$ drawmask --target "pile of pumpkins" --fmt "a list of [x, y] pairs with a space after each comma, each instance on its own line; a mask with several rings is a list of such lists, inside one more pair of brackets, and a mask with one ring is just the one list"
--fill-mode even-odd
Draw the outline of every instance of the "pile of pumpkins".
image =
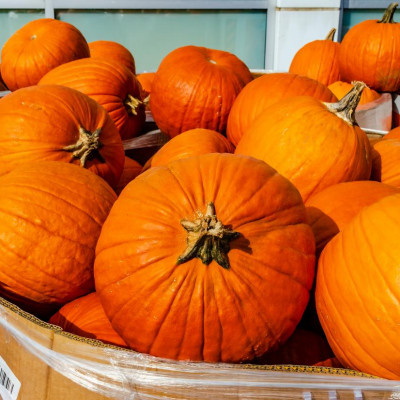
[[[166, 55], [155, 73], [136, 75], [134, 57], [122, 44], [107, 41], [87, 42], [79, 30], [65, 22], [43, 18], [27, 24], [8, 39], [1, 52], [1, 76], [10, 93], [0, 99], [0, 295], [27, 311], [70, 332], [162, 358], [208, 362], [297, 364], [341, 366], [388, 379], [400, 379], [400, 129], [395, 126], [383, 139], [372, 143], [355, 121], [355, 111], [360, 101], [369, 102], [384, 93], [400, 91], [400, 25], [392, 21], [397, 4], [390, 4], [381, 21], [367, 20], [351, 28], [340, 44], [329, 39], [311, 42], [297, 52], [288, 73], [268, 73], [255, 79], [246, 65], [232, 53], [195, 46], [183, 46]], [[146, 107], [150, 109], [158, 128], [171, 139], [142, 165], [125, 155], [122, 142], [143, 134]]]

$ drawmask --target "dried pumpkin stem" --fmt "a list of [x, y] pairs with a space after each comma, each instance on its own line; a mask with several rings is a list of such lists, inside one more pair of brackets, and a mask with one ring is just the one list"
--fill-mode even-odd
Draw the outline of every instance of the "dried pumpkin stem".
[[127, 97], [124, 102], [126, 109], [127, 107], [128, 113], [130, 113], [136, 115], [137, 115], [137, 109], [141, 103], [142, 104], [144, 103], [130, 94], [128, 94]]
[[197, 217], [194, 221], [186, 220], [181, 220], [181, 224], [188, 233], [187, 240], [187, 247], [183, 254], [178, 259], [177, 263], [181, 264], [197, 257], [206, 265], [209, 265], [213, 259], [221, 266], [226, 269], [230, 269], [229, 259], [227, 255], [230, 249], [230, 242], [240, 236], [240, 233], [236, 232], [225, 226], [216, 217], [214, 204], [211, 202], [207, 204], [206, 212], [204, 215], [198, 210]]
[[366, 85], [364, 82], [356, 81], [353, 87], [339, 102], [333, 103], [324, 103], [328, 110], [334, 113], [339, 117], [346, 121], [350, 125], [356, 125], [355, 116], [355, 111], [357, 107], [361, 97], [362, 92]]
[[87, 159], [92, 159], [96, 158], [100, 161], [104, 163], [105, 161], [101, 154], [100, 154], [99, 150], [103, 145], [99, 139], [101, 133], [101, 129], [96, 129], [93, 133], [87, 130], [80, 126], [79, 131], [79, 138], [77, 142], [71, 145], [69, 145], [63, 148], [64, 151], [72, 152], [72, 157], [80, 159], [81, 166], [85, 167]]
[[391, 3], [385, 11], [383, 16], [382, 19], [377, 23], [394, 23], [393, 19], [394, 17], [394, 13], [397, 7], [398, 7], [398, 3], [396, 2], [392, 3]]
[[325, 39], [325, 40], [334, 41], [334, 37], [336, 32], [336, 28], [332, 28], [329, 32]]

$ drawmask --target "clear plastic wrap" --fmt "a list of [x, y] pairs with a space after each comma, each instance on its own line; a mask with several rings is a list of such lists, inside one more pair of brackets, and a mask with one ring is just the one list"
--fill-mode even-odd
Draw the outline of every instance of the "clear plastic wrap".
[[[0, 348], [11, 363], [22, 356], [33, 359], [28, 364], [36, 371], [35, 380], [40, 370], [32, 364], [37, 361], [49, 368], [51, 372], [56, 372], [57, 380], [49, 379], [49, 371], [43, 373], [46, 377], [47, 386], [52, 383], [61, 387], [70, 387], [62, 379], [71, 381], [98, 396], [90, 399], [114, 398], [119, 400], [188, 399], [361, 399], [393, 399], [400, 398], [400, 382], [375, 378], [358, 372], [344, 369], [323, 367], [234, 365], [221, 363], [182, 362], [162, 359], [107, 345], [95, 340], [86, 339], [63, 332], [60, 328], [43, 322], [1, 298], [0, 307]], [[51, 397], [52, 388], [47, 387], [44, 391], [47, 397], [30, 397], [25, 387], [25, 396], [17, 398], [41, 400], [65, 399], [59, 395]], [[33, 371], [27, 366], [28, 371], [18, 370], [22, 390], [27, 380], [23, 373], [31, 374]], [[67, 391], [67, 398], [77, 398], [71, 387]], [[89, 399], [81, 394], [79, 398]]]

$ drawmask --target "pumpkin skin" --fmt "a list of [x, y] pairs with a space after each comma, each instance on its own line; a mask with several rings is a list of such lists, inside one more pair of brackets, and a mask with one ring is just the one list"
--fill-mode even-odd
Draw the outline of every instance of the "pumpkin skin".
[[146, 163], [143, 170], [153, 167], [167, 164], [170, 162], [180, 159], [202, 154], [213, 153], [233, 153], [234, 147], [225, 137], [216, 131], [198, 128], [184, 132], [173, 138], [161, 147]]
[[400, 299], [400, 289], [398, 284], [400, 275], [399, 259], [400, 259], [398, 238], [400, 233], [400, 195], [396, 194], [384, 198], [365, 208], [337, 235], [324, 248], [319, 259], [316, 286], [316, 303], [318, 315], [327, 338], [335, 355], [343, 366], [384, 378], [398, 380], [400, 376], [400, 355], [398, 347], [398, 340], [400, 333], [400, 310], [398, 306]]
[[[112, 187], [118, 183], [122, 172], [124, 159], [124, 152], [121, 139], [115, 126], [105, 109], [96, 102], [84, 94], [70, 88], [56, 85], [42, 85], [23, 88], [9, 94], [0, 101], [0, 174], [8, 171], [16, 166], [29, 161], [44, 160], [59, 161], [81, 165], [105, 179]], [[82, 150], [89, 149], [87, 158], [76, 149], [82, 144], [82, 139], [95, 141], [96, 131], [100, 132], [98, 138], [102, 146], [97, 143], [97, 147], [92, 143], [94, 149], [90, 151], [89, 144], [82, 146]], [[82, 135], [82, 127], [86, 134]]]
[[341, 79], [348, 82], [355, 80], [362, 81], [368, 86], [373, 89], [380, 92], [396, 92], [400, 87], [400, 25], [392, 20], [397, 3], [392, 3], [388, 8], [382, 20], [366, 20], [352, 27], [345, 35], [342, 40], [339, 51], [339, 64]]
[[392, 129], [385, 135], [383, 135], [382, 139], [400, 139], [400, 127], [396, 127]]
[[[327, 86], [335, 95], [339, 100], [345, 96], [349, 92], [353, 86], [351, 83], [341, 81], [337, 81]], [[360, 105], [366, 104], [374, 101], [380, 98], [381, 94], [372, 89], [365, 87], [362, 92], [359, 104]]]
[[336, 29], [332, 29], [325, 40], [315, 40], [306, 44], [297, 51], [292, 60], [288, 72], [309, 77], [318, 81], [327, 86], [340, 79], [338, 56], [340, 44], [333, 41]]
[[52, 70], [48, 73], [40, 80], [39, 85], [49, 85], [53, 84], [65, 86], [80, 91], [93, 99], [106, 109], [114, 122], [119, 132], [122, 139], [128, 139], [134, 137], [143, 129], [145, 120], [145, 107], [141, 100], [141, 91], [140, 84], [135, 77], [126, 67], [113, 64], [107, 61], [91, 58], [87, 58], [64, 64]]
[[244, 133], [255, 119], [268, 107], [279, 102], [284, 99], [296, 96], [311, 96], [325, 102], [333, 102], [337, 101], [336, 96], [324, 85], [308, 77], [287, 73], [273, 73], [263, 75], [249, 83], [239, 94], [234, 103], [228, 118], [227, 133], [227, 138], [236, 146]]
[[306, 203], [306, 208], [308, 221], [314, 233], [316, 241], [316, 250], [318, 255], [323, 248], [338, 232], [342, 230], [361, 209], [377, 201], [386, 196], [400, 192], [400, 190], [392, 186], [373, 181], [354, 181], [336, 184], [329, 187], [309, 198]]
[[223, 51], [194, 46], [183, 46], [169, 53], [161, 62], [153, 80], [151, 91], [150, 106], [154, 120], [159, 128], [165, 133], [172, 137], [190, 129], [201, 128], [215, 130], [221, 133], [225, 131], [229, 112], [236, 97], [243, 87], [252, 80], [252, 76], [247, 66], [233, 54]]
[[140, 164], [136, 161], [126, 156], [125, 157], [124, 166], [122, 174], [120, 179], [116, 187], [115, 188], [115, 193], [120, 194], [127, 184], [131, 181], [142, 172], [142, 165]]
[[119, 65], [122, 65], [129, 69], [133, 74], [136, 74], [135, 60], [132, 54], [126, 47], [119, 43], [114, 41], [99, 40], [97, 41], [89, 42], [88, 44], [90, 52], [90, 57], [93, 58], [115, 63]]
[[155, 74], [154, 72], [148, 72], [146, 73], [142, 73], [137, 75], [137, 78], [141, 85], [143, 90], [147, 96], [151, 93], [151, 89]]
[[[154, 167], [143, 173], [128, 185], [117, 200], [104, 226], [96, 248], [95, 277], [96, 289], [113, 327], [135, 351], [173, 359], [236, 362], [248, 360], [261, 355], [289, 337], [293, 332], [307, 304], [314, 274], [314, 239], [310, 228], [305, 222], [305, 210], [299, 194], [292, 184], [263, 162], [247, 157], [214, 153], [177, 160], [165, 166]], [[240, 231], [240, 236], [228, 243], [228, 265], [222, 266], [213, 259], [206, 265], [198, 258], [182, 261], [187, 250], [187, 231], [182, 227], [194, 218], [209, 215], [210, 201], [214, 202], [217, 219], [228, 229]], [[249, 170], [253, 179], [247, 179]]]
[[333, 184], [348, 181], [369, 179], [371, 171], [371, 163], [370, 146], [367, 136], [358, 126], [346, 121], [328, 109], [329, 105], [311, 97], [302, 96], [284, 99], [279, 103], [270, 107], [259, 116], [245, 133], [236, 148], [235, 153], [251, 156], [263, 160], [292, 182], [302, 194], [304, 202], [312, 195]]
[[4, 45], [1, 51], [1, 75], [10, 91], [14, 91], [17, 89], [29, 86], [36, 85], [45, 74], [52, 69], [64, 63], [74, 60], [89, 57], [90, 53], [88, 45], [82, 33], [75, 27], [69, 23], [49, 18], [43, 18], [29, 22], [13, 34]]
[[0, 216], [0, 294], [24, 309], [40, 317], [49, 316], [65, 303], [94, 290], [93, 265], [95, 254], [95, 247], [103, 223], [107, 216], [116, 197], [115, 193], [105, 181], [94, 174], [76, 165], [53, 161], [39, 161], [32, 163], [27, 163], [0, 177], [0, 201], [2, 205], [2, 212]]
[[60, 326], [64, 331], [84, 337], [100, 340], [105, 343], [123, 347], [128, 347], [121, 337], [116, 333], [106, 315], [96, 292], [92, 293], [74, 300], [66, 304], [51, 317], [48, 322], [52, 324]]

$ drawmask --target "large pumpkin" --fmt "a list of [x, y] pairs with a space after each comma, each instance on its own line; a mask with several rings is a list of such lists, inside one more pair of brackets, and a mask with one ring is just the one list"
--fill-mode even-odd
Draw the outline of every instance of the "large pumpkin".
[[133, 74], [136, 74], [135, 60], [132, 54], [126, 47], [119, 43], [114, 41], [104, 40], [96, 40], [98, 41], [89, 42], [88, 44], [90, 52], [90, 57], [93, 58], [103, 60], [117, 64], [118, 66], [123, 65], [129, 69]]
[[305, 208], [298, 192], [291, 183], [262, 161], [248, 157], [214, 153], [174, 161], [166, 166], [154, 167], [141, 174], [124, 189], [112, 210], [103, 228], [96, 251], [95, 272], [95, 285], [105, 310], [114, 328], [132, 348], [140, 352], [173, 359], [236, 362], [248, 360], [261, 355], [285, 341], [293, 332], [307, 304], [314, 274], [314, 240], [311, 229], [306, 222]]
[[127, 68], [122, 65], [118, 65], [102, 60], [91, 58], [78, 60], [64, 64], [54, 69], [48, 73], [40, 80], [39, 85], [46, 85], [53, 84], [66, 86], [80, 91], [93, 99], [106, 109], [113, 120], [120, 133], [122, 139], [128, 139], [135, 136], [143, 129], [145, 120], [145, 108], [141, 98], [141, 87], [135, 76]]
[[400, 194], [395, 194], [384, 198], [362, 210], [344, 229], [327, 244], [320, 257], [318, 265], [316, 292], [316, 304], [319, 318], [330, 345], [336, 356], [343, 366], [384, 378], [400, 380], [400, 351], [399, 347], [400, 327], [400, 261]]
[[167, 164], [172, 161], [196, 155], [211, 153], [233, 153], [235, 147], [223, 135], [215, 131], [206, 129], [199, 128], [184, 132], [173, 138], [161, 147], [155, 154], [155, 155], [147, 161], [143, 169], [147, 169], [151, 167]]
[[0, 177], [0, 201], [2, 209], [0, 216], [0, 294], [26, 310], [42, 317], [52, 313], [62, 305], [78, 297], [93, 291], [93, 265], [96, 245], [102, 225], [108, 214], [116, 196], [110, 186], [102, 179], [85, 169], [75, 165], [52, 161], [25, 164]]
[[87, 96], [77, 91], [67, 87], [52, 85], [46, 85], [23, 88], [9, 94], [0, 101], [0, 174], [28, 161], [39, 160], [51, 160], [77, 164], [82, 166], [101, 176], [113, 186], [117, 184], [122, 172], [124, 160], [124, 152], [121, 139], [115, 126], [105, 109]]
[[88, 45], [82, 33], [74, 26], [66, 22], [49, 18], [43, 18], [29, 22], [11, 36], [4, 45], [1, 51], [1, 75], [8, 88], [13, 91], [20, 88], [37, 84], [43, 75], [52, 69], [64, 63], [81, 58], [89, 57], [90, 53]]
[[84, 296], [78, 298], [66, 304], [49, 319], [49, 323], [60, 326], [64, 331], [84, 337], [100, 340], [106, 343], [123, 347], [128, 347], [123, 339], [116, 333], [106, 315], [100, 301], [99, 297], [95, 291]]
[[234, 55], [224, 51], [195, 46], [183, 46], [169, 53], [161, 62], [152, 83], [151, 90], [150, 105], [154, 119], [159, 128], [171, 137], [188, 130], [196, 128], [204, 128], [224, 132], [226, 128], [227, 119], [232, 105], [237, 95], [246, 84], [252, 80], [252, 76], [247, 66], [238, 58]]
[[397, 188], [377, 182], [365, 180], [366, 181], [357, 181], [340, 183], [328, 187], [322, 191], [309, 198], [306, 203], [306, 208], [308, 221], [315, 234], [317, 255], [329, 241], [350, 222], [352, 218], [365, 207], [377, 201], [386, 196], [400, 192]]
[[236, 146], [244, 133], [255, 119], [268, 107], [277, 103], [286, 98], [297, 96], [311, 96], [319, 100], [326, 102], [333, 102], [337, 101], [336, 96], [324, 85], [308, 77], [287, 73], [273, 73], [263, 75], [246, 85], [235, 100], [228, 118], [227, 133], [228, 139]]
[[366, 134], [354, 122], [354, 111], [356, 107], [364, 85], [358, 82], [351, 92], [338, 103], [323, 103], [314, 98], [303, 96], [285, 99], [265, 110], [246, 131], [236, 148], [235, 153], [251, 156], [263, 160], [292, 182], [299, 190], [305, 202], [312, 195], [336, 183], [355, 180], [362, 180], [370, 178], [371, 166], [370, 145]]
[[333, 28], [329, 33], [325, 40], [315, 40], [306, 44], [297, 51], [292, 60], [288, 72], [309, 77], [318, 81], [327, 86], [336, 81], [340, 80], [338, 56], [340, 44], [338, 42], [334, 42], [335, 28]]
[[370, 88], [383, 92], [392, 92], [397, 91], [400, 87], [400, 24], [393, 21], [393, 16], [398, 3], [391, 3], [381, 20], [366, 20], [352, 27], [345, 35], [342, 40], [339, 51], [339, 64], [341, 79], [348, 82], [356, 80], [365, 82]]

